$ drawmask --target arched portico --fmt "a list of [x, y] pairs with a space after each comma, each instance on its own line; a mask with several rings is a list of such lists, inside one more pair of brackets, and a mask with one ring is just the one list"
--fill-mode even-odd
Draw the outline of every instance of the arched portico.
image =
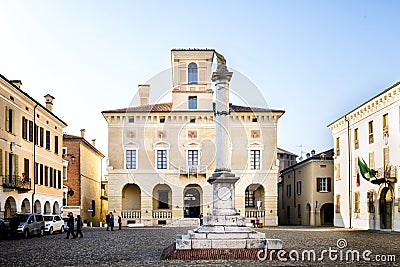
[[392, 225], [393, 213], [392, 211], [393, 207], [393, 192], [391, 188], [387, 187], [383, 187], [381, 190], [380, 194], [379, 203], [380, 225], [380, 229], [392, 229]]
[[17, 208], [15, 199], [12, 197], [8, 197], [5, 203], [4, 210], [4, 217], [7, 218], [11, 217], [16, 211], [17, 213]]
[[51, 206], [49, 201], [46, 201], [44, 205], [44, 214], [51, 214]]
[[28, 199], [26, 198], [22, 201], [21, 206], [21, 212], [26, 213], [30, 213], [31, 211], [30, 203]]
[[38, 200], [36, 200], [34, 206], [34, 213], [42, 213], [41, 204], [42, 203]]

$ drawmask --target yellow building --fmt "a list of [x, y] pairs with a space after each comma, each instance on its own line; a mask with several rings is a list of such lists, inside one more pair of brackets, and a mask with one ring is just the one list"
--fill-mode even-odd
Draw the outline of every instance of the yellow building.
[[0, 216], [8, 217], [16, 212], [34, 212], [47, 214], [54, 213], [59, 213], [62, 205], [63, 192], [62, 169], [62, 132], [67, 125], [52, 112], [53, 98], [50, 94], [45, 95], [46, 105], [42, 105], [26, 93], [20, 89], [21, 81], [11, 81], [0, 75], [0, 108], [5, 116], [0, 116], [0, 204], [1, 211]]
[[[139, 85], [140, 106], [104, 111], [102, 113], [108, 124], [108, 200], [109, 210], [122, 215], [124, 225], [131, 223], [141, 223], [145, 225], [169, 224], [176, 225], [185, 225], [185, 217], [197, 224], [199, 215], [210, 210], [212, 199], [212, 189], [207, 180], [212, 174], [215, 168], [215, 130], [213, 92], [211, 78], [214, 49], [173, 49], [171, 53], [172, 75], [172, 102], [149, 104], [150, 85]], [[277, 225], [277, 181], [278, 177], [277, 154], [277, 122], [285, 111], [234, 105], [230, 104], [231, 170], [240, 178], [236, 185], [236, 208], [249, 222], [259, 217], [261, 222], [267, 225]]]
[[316, 155], [314, 149], [311, 154], [307, 153], [307, 158], [281, 171], [281, 181], [278, 186], [279, 188], [279, 216], [280, 224], [287, 225], [312, 225], [316, 226], [325, 225], [333, 225], [334, 210], [333, 199], [333, 177], [334, 173], [333, 158], [333, 149], [317, 154]]

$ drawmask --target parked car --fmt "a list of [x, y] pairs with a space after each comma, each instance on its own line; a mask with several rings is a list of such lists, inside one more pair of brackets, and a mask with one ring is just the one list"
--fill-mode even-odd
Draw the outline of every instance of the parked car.
[[30, 236], [35, 235], [43, 236], [44, 234], [45, 224], [43, 219], [43, 215], [39, 214], [23, 213], [16, 213], [14, 216], [18, 217], [19, 223], [20, 221], [17, 231], [20, 235], [21, 233], [26, 239]]
[[43, 216], [45, 223], [45, 232], [49, 233], [51, 236], [54, 232], [58, 232], [63, 233], [64, 231], [64, 220], [59, 216], [61, 215], [43, 215]]
[[[67, 217], [65, 218], [63, 218], [64, 224], [64, 229], [66, 232], [69, 228], [68, 226], [68, 222], [69, 218]], [[76, 230], [77, 226], [77, 219], [78, 218], [74, 217], [74, 230]]]

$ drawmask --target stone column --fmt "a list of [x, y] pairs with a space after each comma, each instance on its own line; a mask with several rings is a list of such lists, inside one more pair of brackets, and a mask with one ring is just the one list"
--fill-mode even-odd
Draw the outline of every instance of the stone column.
[[[213, 192], [213, 200], [212, 209], [207, 215], [220, 215], [224, 216], [229, 215], [239, 215], [235, 208], [235, 184], [239, 178], [232, 173], [230, 168], [231, 162], [231, 150], [230, 145], [231, 141], [229, 133], [229, 85], [232, 75], [224, 64], [219, 64], [216, 71], [212, 76], [212, 81], [215, 82], [216, 90], [216, 102], [214, 114], [215, 114], [216, 128], [216, 168], [212, 176], [207, 181], [212, 184]], [[208, 221], [207, 217], [204, 221]]]

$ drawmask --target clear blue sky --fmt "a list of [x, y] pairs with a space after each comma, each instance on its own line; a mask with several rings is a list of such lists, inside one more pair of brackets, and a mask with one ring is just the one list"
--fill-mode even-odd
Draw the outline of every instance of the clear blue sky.
[[55, 97], [54, 112], [69, 125], [65, 132], [79, 135], [79, 129], [87, 128], [87, 139], [97, 138], [98, 147], [107, 155], [107, 125], [101, 114], [103, 110], [127, 107], [136, 91], [137, 84], [145, 83], [152, 77], [170, 66], [170, 48], [214, 48], [225, 56], [229, 67], [234, 68], [250, 79], [264, 95], [270, 108], [287, 110], [279, 122], [278, 146], [299, 154], [301, 144], [304, 151], [330, 149], [333, 145], [331, 133], [326, 126], [330, 123], [400, 79], [400, 38], [399, 1], [178, 1], [0, 1], [1, 14], [0, 61], [0, 73], [9, 79], [22, 79], [22, 89], [42, 103], [44, 94], [50, 93]]

